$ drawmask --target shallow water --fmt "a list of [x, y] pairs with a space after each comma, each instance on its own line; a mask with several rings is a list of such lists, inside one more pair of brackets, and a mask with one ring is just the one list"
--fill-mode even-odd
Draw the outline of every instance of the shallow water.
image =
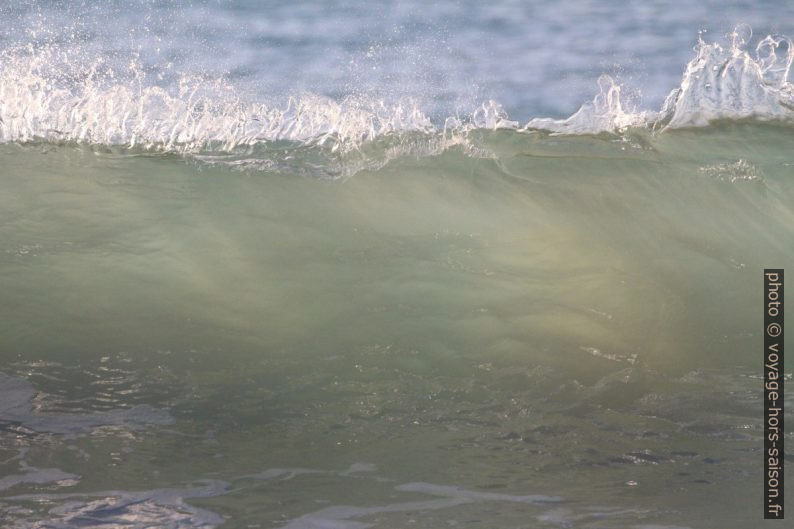
[[[39, 2], [0, 9], [9, 24], [0, 31], [0, 485], [0, 526], [13, 528], [114, 527], [348, 529], [409, 527], [687, 529], [756, 528], [762, 516], [761, 270], [794, 263], [794, 91], [787, 78], [793, 50], [782, 36], [763, 38], [789, 11], [773, 3], [728, 6], [725, 18], [705, 26], [753, 22], [756, 38], [740, 26], [731, 39], [696, 41], [703, 7], [580, 4], [546, 9], [532, 3], [482, 7], [464, 2], [420, 9], [409, 2], [362, 6], [205, 4], [183, 7], [160, 2], [94, 7]], [[611, 54], [626, 67], [616, 78], [597, 78]]]

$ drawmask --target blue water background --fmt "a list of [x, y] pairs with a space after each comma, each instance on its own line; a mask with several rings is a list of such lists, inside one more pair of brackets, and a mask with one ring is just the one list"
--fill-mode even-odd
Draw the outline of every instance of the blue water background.
[[627, 106], [657, 110], [668, 92], [677, 86], [701, 30], [705, 40], [719, 40], [738, 23], [752, 25], [756, 38], [771, 33], [794, 34], [794, 3], [779, 1], [570, 1], [430, 2], [414, 0], [368, 2], [334, 1], [126, 1], [108, 2], [0, 2], [0, 49], [30, 42], [34, 46], [56, 43], [66, 49], [77, 48], [87, 64], [99, 57], [122, 64], [139, 60], [148, 74], [147, 82], [174, 86], [184, 74], [227, 79], [242, 99], [281, 104], [290, 96], [306, 92], [338, 98], [352, 95], [389, 101], [408, 96], [418, 100], [424, 110], [436, 118], [471, 109], [490, 98], [502, 104], [512, 118], [522, 122], [537, 116], [563, 117], [571, 114], [597, 91], [595, 79], [604, 72], [620, 80]]

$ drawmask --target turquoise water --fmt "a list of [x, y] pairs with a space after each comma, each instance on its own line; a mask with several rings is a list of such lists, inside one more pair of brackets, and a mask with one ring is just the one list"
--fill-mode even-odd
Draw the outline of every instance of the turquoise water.
[[[794, 148], [789, 43], [763, 24], [786, 19], [786, 7], [729, 5], [727, 22], [754, 22], [755, 38], [741, 25], [728, 38], [699, 36], [700, 7], [580, 4], [564, 7], [453, 4], [423, 9], [406, 2], [367, 8], [351, 5], [139, 4], [88, 8], [62, 2], [5, 7], [0, 73], [0, 526], [13, 528], [92, 527], [133, 528], [503, 528], [750, 529], [762, 520], [761, 270], [794, 261]], [[596, 62], [610, 53], [627, 65], [618, 76]], [[359, 58], [354, 74], [337, 68], [339, 58]], [[531, 45], [544, 35], [567, 46]], [[538, 31], [519, 31], [523, 20]], [[587, 14], [590, 26], [572, 23]]]

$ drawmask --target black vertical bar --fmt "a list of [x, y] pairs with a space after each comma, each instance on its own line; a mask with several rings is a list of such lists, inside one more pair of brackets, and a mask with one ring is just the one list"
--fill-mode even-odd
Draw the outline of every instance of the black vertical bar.
[[764, 269], [764, 422], [764, 486], [765, 490], [764, 503], [764, 519], [784, 519], [784, 361], [784, 335], [783, 331], [784, 319], [784, 269]]

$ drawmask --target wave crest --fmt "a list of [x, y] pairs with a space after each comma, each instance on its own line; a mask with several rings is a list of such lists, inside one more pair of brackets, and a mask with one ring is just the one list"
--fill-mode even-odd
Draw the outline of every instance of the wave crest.
[[[181, 152], [198, 152], [204, 150], [229, 152], [265, 141], [282, 140], [323, 144], [332, 141], [339, 147], [359, 144], [396, 131], [434, 131], [434, 126], [415, 101], [407, 99], [388, 104], [382, 101], [351, 97], [339, 101], [311, 94], [289, 97], [284, 107], [245, 102], [232, 87], [220, 80], [209, 81], [194, 77], [182, 77], [172, 91], [156, 84], [147, 85], [146, 75], [136, 63], [131, 63], [128, 72], [108, 70], [100, 59], [87, 68], [76, 68], [59, 56], [58, 50], [50, 48], [38, 52], [28, 49], [3, 53], [0, 69], [0, 142], [24, 142], [38, 140], [71, 141]], [[53, 72], [56, 62], [63, 68]]]
[[669, 94], [661, 113], [666, 126], [672, 128], [703, 126], [720, 119], [753, 119], [761, 121], [790, 121], [794, 115], [794, 89], [787, 79], [794, 54], [791, 40], [782, 36], [768, 36], [759, 42], [754, 58], [744, 48], [750, 37], [749, 29], [736, 28], [731, 36], [731, 45], [725, 48], [717, 43], [708, 44], [700, 40], [696, 49], [696, 57], [687, 65], [680, 87]]
[[734, 30], [725, 44], [705, 42], [699, 37], [694, 58], [687, 64], [680, 85], [670, 93], [660, 111], [638, 110], [621, 98], [621, 85], [606, 74], [598, 79], [599, 93], [567, 119], [534, 118], [521, 128], [496, 101], [488, 101], [467, 115], [449, 116], [438, 126], [423, 110], [418, 100], [407, 98], [389, 101], [370, 97], [351, 95], [338, 100], [309, 93], [288, 97], [281, 105], [248, 101], [228, 81], [183, 75], [175, 82], [162, 82], [163, 73], [148, 72], [133, 58], [125, 69], [114, 68], [101, 58], [88, 63], [79, 49], [55, 45], [18, 47], [0, 52], [0, 142], [70, 142], [191, 155], [208, 163], [224, 163], [240, 167], [269, 168], [294, 166], [294, 148], [310, 147], [321, 171], [335, 176], [377, 166], [401, 155], [432, 155], [454, 146], [461, 146], [474, 157], [490, 155], [469, 141], [469, 133], [477, 129], [539, 130], [559, 134], [619, 133], [638, 127], [656, 132], [685, 127], [700, 127], [720, 119], [794, 122], [794, 89], [788, 79], [794, 53], [794, 46], [788, 37], [771, 35], [760, 40], [752, 55], [746, 48], [753, 33], [742, 25]]
[[695, 56], [686, 66], [680, 85], [670, 93], [659, 112], [627, 110], [620, 96], [621, 86], [606, 74], [599, 79], [599, 93], [592, 102], [585, 103], [574, 115], [562, 121], [545, 118], [530, 120], [526, 127], [565, 134], [596, 134], [604, 132], [620, 132], [633, 127], [645, 127], [655, 130], [706, 126], [718, 120], [794, 121], [794, 88], [788, 78], [794, 54], [794, 46], [788, 36], [768, 35], [758, 43], [753, 57], [746, 49], [752, 35], [750, 28], [744, 25], [736, 27], [729, 36], [728, 45], [705, 42], [699, 35]]

